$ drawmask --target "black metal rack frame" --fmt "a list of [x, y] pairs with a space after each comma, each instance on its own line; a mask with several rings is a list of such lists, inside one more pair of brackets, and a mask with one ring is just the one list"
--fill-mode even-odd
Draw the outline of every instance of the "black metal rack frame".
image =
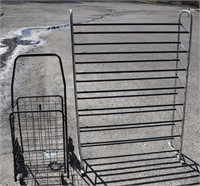
[[[12, 112], [10, 115], [10, 124], [12, 141], [14, 166], [14, 175], [15, 181], [20, 180], [21, 185], [33, 184], [34, 185], [63, 185], [65, 173], [67, 173], [67, 177], [69, 177], [68, 138], [67, 120], [66, 85], [64, 73], [61, 58], [57, 54], [49, 53], [44, 54], [29, 54], [17, 56], [14, 62], [11, 87], [11, 100]], [[63, 83], [63, 97], [59, 95], [27, 96], [19, 97], [15, 98], [14, 87], [16, 68], [17, 62], [22, 58], [33, 58], [36, 60], [41, 57], [50, 57], [58, 60]]]
[[[172, 182], [183, 179], [199, 179], [199, 165], [184, 155], [182, 151], [183, 147], [183, 142], [187, 96], [188, 79], [190, 62], [192, 31], [192, 15], [187, 9], [180, 12], [178, 22], [172, 23], [74, 23], [72, 10], [70, 10], [70, 17], [72, 52], [76, 112], [79, 158], [86, 175], [92, 185], [123, 185], [131, 183], [130, 185], [141, 185]], [[181, 172], [158, 174], [162, 170], [170, 170], [182, 167], [191, 168], [188, 173], [198, 173], [194, 175], [185, 175], [181, 177], [166, 179], [157, 179], [166, 176], [181, 175]], [[132, 178], [123, 177], [126, 175], [133, 175], [139, 173], [153, 172], [157, 171], [154, 175]], [[151, 144], [148, 146], [158, 147], [163, 146], [162, 150], [152, 150], [139, 144], [147, 144]], [[172, 149], [168, 149], [163, 143], [169, 141]], [[185, 15], [189, 17], [186, 26], [181, 19], [185, 19]], [[130, 149], [123, 154], [120, 153], [122, 147]], [[136, 170], [142, 167], [155, 167], [147, 170]], [[102, 153], [106, 150], [111, 153], [109, 155]], [[138, 158], [133, 160], [125, 160], [127, 157], [132, 158]], [[155, 162], [159, 160], [167, 160], [167, 162]], [[199, 181], [195, 181], [190, 184], [199, 184]], [[137, 164], [136, 162], [143, 162], [145, 165]], [[180, 161], [186, 163], [177, 165]], [[135, 166], [129, 166], [135, 161]], [[158, 167], [161, 165], [167, 165], [164, 167]], [[125, 163], [129, 165], [124, 168]], [[127, 137], [123, 132], [128, 133]], [[119, 50], [118, 46], [123, 46]], [[153, 162], [153, 164], [148, 164], [148, 162]], [[179, 155], [174, 156], [175, 152]], [[127, 138], [133, 135], [133, 138]], [[145, 179], [150, 181], [141, 181]], [[124, 172], [118, 171], [129, 170]]]

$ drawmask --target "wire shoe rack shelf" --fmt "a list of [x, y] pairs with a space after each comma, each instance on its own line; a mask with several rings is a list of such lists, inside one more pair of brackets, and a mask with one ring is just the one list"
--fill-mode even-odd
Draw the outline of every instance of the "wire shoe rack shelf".
[[192, 34], [192, 14], [187, 10], [181, 11], [178, 21], [173, 23], [106, 23], [102, 22], [98, 23], [74, 23], [72, 10], [71, 9], [70, 19], [72, 48], [72, 55], [74, 74], [74, 83], [77, 126], [78, 144], [80, 160], [85, 177], [89, 180], [91, 185], [188, 185], [199, 185], [199, 165], [182, 153], [185, 121], [186, 105]]

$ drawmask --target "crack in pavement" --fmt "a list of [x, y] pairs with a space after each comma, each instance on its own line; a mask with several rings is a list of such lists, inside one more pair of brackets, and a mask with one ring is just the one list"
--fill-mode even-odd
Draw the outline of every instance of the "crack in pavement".
[[[30, 39], [23, 39], [32, 35], [34, 35], [33, 31], [39, 32], [44, 31], [48, 31], [62, 29], [69, 29], [71, 25], [67, 24], [61, 24], [59, 25], [49, 26], [41, 28], [40, 27], [30, 28], [26, 28], [22, 30], [21, 31], [17, 36], [1, 39], [0, 44], [0, 48], [4, 49], [4, 52], [3, 49], [0, 57], [1, 59], [0, 65], [0, 69], [4, 68], [6, 66], [6, 62], [16, 49], [19, 45], [26, 46], [36, 46], [40, 44], [41, 42], [38, 37], [38, 40]], [[106, 9], [107, 13], [105, 13], [102, 15], [92, 15], [97, 17], [95, 17], [95, 18], [79, 22], [80, 23], [88, 23], [97, 21], [105, 18], [106, 17], [111, 17], [122, 16], [129, 13], [138, 13], [143, 11], [144, 10], [134, 11], [116, 11], [112, 9]]]

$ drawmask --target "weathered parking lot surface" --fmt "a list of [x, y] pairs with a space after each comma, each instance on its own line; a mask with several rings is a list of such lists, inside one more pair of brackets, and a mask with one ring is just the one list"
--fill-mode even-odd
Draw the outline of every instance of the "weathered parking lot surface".
[[[67, 84], [68, 100], [68, 114], [69, 132], [76, 144], [76, 136], [75, 115], [73, 93], [73, 81], [71, 55], [71, 43], [69, 25], [69, 10], [73, 9], [75, 22], [85, 22], [92, 21], [97, 22], [101, 21], [110, 22], [176, 22], [180, 11], [184, 7], [135, 3], [106, 2], [102, 3], [86, 2], [81, 3], [77, 1], [74, 3], [30, 3], [0, 4], [4, 14], [0, 18], [0, 33], [1, 37], [0, 44], [1, 55], [0, 66], [0, 111], [1, 115], [0, 130], [0, 185], [13, 185], [13, 172], [9, 123], [8, 118], [10, 111], [10, 86], [13, 60], [16, 55], [24, 53], [39, 53], [50, 52], [59, 54], [63, 60]], [[200, 164], [200, 104], [199, 63], [200, 59], [199, 34], [200, 36], [199, 21], [199, 12], [193, 12], [194, 23], [193, 32], [190, 75], [188, 91], [188, 103], [186, 117], [186, 121], [184, 145], [184, 153]], [[17, 95], [33, 95], [38, 93], [59, 93], [63, 90], [57, 87], [60, 80], [56, 73], [55, 66], [45, 65], [36, 66], [31, 63], [22, 65], [18, 70], [18, 78], [16, 82], [16, 91]], [[51, 78], [55, 79], [55, 84], [48, 80]]]

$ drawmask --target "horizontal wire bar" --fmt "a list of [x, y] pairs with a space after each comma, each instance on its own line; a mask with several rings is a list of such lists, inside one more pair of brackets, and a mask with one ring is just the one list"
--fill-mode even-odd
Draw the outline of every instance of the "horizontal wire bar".
[[[193, 170], [188, 171], [184, 172], [180, 171], [182, 172], [169, 173], [165, 174], [167, 173], [158, 175], [153, 175], [145, 177], [143, 177], [133, 178], [133, 180], [148, 179], [149, 178], [165, 176], [171, 176], [179, 174], [185, 174], [192, 173], [196, 172]], [[117, 176], [115, 175], [119, 173], [110, 173], [112, 174], [107, 174], [99, 175], [103, 177], [108, 176]], [[173, 162], [169, 162], [169, 164], [173, 164]], [[129, 174], [127, 171], [125, 174]], [[122, 172], [121, 174], [123, 174]]]
[[[105, 172], [116, 171], [121, 170], [132, 169], [144, 167], [149, 167], [163, 165], [168, 165], [172, 164], [173, 165], [180, 164], [180, 162], [178, 161], [173, 161], [169, 162], [155, 163], [152, 164], [144, 165], [129, 166], [127, 167], [114, 168], [106, 169], [98, 169], [94, 171], [99, 172]], [[159, 167], [162, 168], [170, 168], [168, 167]], [[136, 170], [139, 171], [144, 171], [145, 173], [145, 170]], [[148, 169], [147, 170], [148, 172]], [[123, 175], [123, 172], [122, 173]]]
[[[51, 127], [51, 130], [54, 131], [56, 130], [56, 132], [62, 132], [62, 128], [60, 128], [61, 125], [62, 127], [62, 123], [58, 124], [57, 123], [55, 127]], [[42, 129], [35, 129], [31, 126], [29, 127], [25, 127], [27, 128], [23, 130], [22, 128], [22, 133], [23, 135], [23, 131], [32, 131], [32, 132], [40, 130], [38, 131], [42, 131]], [[48, 122], [57, 122], [57, 120], [52, 120], [48, 121], [46, 120]], [[45, 121], [45, 120], [44, 118], [43, 121]], [[34, 121], [34, 117], [33, 120], [32, 121]], [[27, 121], [30, 122], [31, 122], [31, 121]], [[26, 122], [25, 120], [24, 122]], [[21, 120], [20, 121], [21, 123]], [[58, 127], [59, 126], [59, 129]], [[25, 132], [24, 133], [25, 135]]]
[[[37, 158], [38, 161], [36, 161], [38, 162], [34, 161], [35, 165], [32, 164], [31, 166], [31, 170], [34, 170], [35, 167], [35, 171], [38, 170], [38, 171], [41, 170], [43, 169], [41, 168], [46, 169], [44, 168], [48, 169], [48, 166], [51, 161], [50, 160], [46, 161], [42, 161], [45, 159], [39, 159]], [[60, 164], [63, 157], [61, 155], [59, 158], [55, 158], [60, 161]], [[61, 162], [64, 163], [64, 162], [65, 161]], [[25, 158], [27, 158], [26, 156]]]
[[[123, 174], [136, 173], [140, 173], [141, 171], [148, 172], [148, 171], [161, 170], [176, 168], [186, 167], [188, 165], [178, 165], [175, 164], [180, 164], [180, 162], [173, 162], [171, 163], [177, 165], [176, 166], [167, 167], [163, 167], [150, 169], [141, 170], [131, 171], [130, 173], [130, 171], [115, 173], [118, 174]], [[107, 172], [114, 171], [123, 170], [132, 169], [139, 168], [139, 166], [137, 165], [135, 166], [131, 166], [125, 167], [115, 168], [105, 169], [95, 170], [97, 173], [102, 172]], [[159, 163], [147, 164], [146, 167], [157, 165], [162, 165], [164, 164], [165, 166], [165, 162], [161, 163]], [[104, 174], [100, 176], [106, 175]], [[90, 173], [92, 172], [87, 172]]]
[[155, 105], [142, 105], [138, 106], [124, 107], [115, 107], [101, 108], [97, 108], [85, 109], [81, 109], [77, 110], [82, 112], [85, 111], [87, 112], [88, 111], [93, 111], [108, 110], [113, 110], [126, 109], [130, 109], [145, 108], [160, 107], [165, 107], [178, 106], [182, 106], [185, 104], [181, 103], [179, 104], [171, 104]]
[[[113, 180], [105, 182], [107, 183], [114, 183], [119, 182], [132, 181], [144, 179], [154, 178], [168, 176], [178, 175], [182, 174], [186, 174], [194, 172], [195, 171], [193, 171], [189, 170], [191, 171], [181, 172], [169, 173], [165, 174], [161, 174], [149, 176], [142, 177], [132, 178], [117, 180]], [[175, 179], [177, 178], [167, 178], [169, 179], [157, 180], [148, 182], [144, 182], [143, 184], [139, 183], [136, 183], [138, 185], [142, 185], [145, 183], [152, 184], [152, 183], [163, 182], [168, 182], [173, 180], [177, 180]], [[190, 176], [186, 176], [186, 178], [184, 177], [178, 177], [177, 179], [187, 179], [193, 177], [198, 177], [197, 175], [194, 175]], [[95, 183], [98, 184], [102, 184], [99, 182]], [[135, 185], [135, 182], [134, 184], [132, 185]], [[109, 176], [111, 175], [106, 175]]]
[[173, 26], [174, 24], [174, 26], [178, 25], [182, 25], [182, 23], [162, 23], [164, 22], [158, 23], [151, 23], [147, 22], [149, 23], [74, 23], [73, 26], [122, 26], [126, 25], [127, 26], [136, 25], [134, 26], [139, 25], [147, 26], [151, 26], [155, 25], [153, 26], [159, 25], [157, 26], [162, 25], [169, 25]]
[[[162, 160], [169, 159], [174, 159], [177, 157], [173, 156], [164, 156], [166, 157], [146, 158], [142, 159], [130, 160], [110, 162], [107, 162], [103, 163], [105, 162], [101, 163], [103, 162], [99, 163], [91, 163], [90, 166], [99, 166], [110, 165], [123, 164], [136, 162], [140, 162], [143, 161], [141, 162], [150, 161]], [[140, 165], [139, 164], [137, 168], [140, 168], [140, 166], [142, 167], [142, 165]], [[170, 163], [175, 163], [174, 161]], [[175, 162], [178, 163], [179, 163], [179, 161]], [[146, 165], [143, 165], [144, 168]], [[170, 162], [166, 162], [166, 164], [168, 163]]]
[[85, 80], [78, 80], [75, 82], [80, 83], [95, 82], [101, 82], [116, 81], [128, 81], [143, 80], [150, 80], [165, 79], [175, 79], [179, 77], [177, 76], [167, 76], [163, 77], [154, 77], [138, 78], [131, 78], [115, 79], [101, 79]]
[[80, 31], [72, 33], [75, 35], [79, 35], [86, 34], [86, 35], [93, 34], [187, 34], [190, 32], [184, 31]]
[[77, 91], [78, 94], [82, 94], [93, 93], [101, 93], [116, 92], [122, 92], [137, 91], [144, 91], [159, 90], [163, 90], [178, 89], [183, 89], [186, 87], [159, 87], [157, 88], [150, 88], [134, 89], [124, 89], [108, 90], [96, 90], [92, 91], [94, 90], [88, 91]]
[[88, 97], [77, 97], [78, 100], [82, 100], [93, 99], [105, 99], [116, 98], [120, 98], [135, 97], [142, 97], [157, 96], [162, 96], [171, 95], [175, 95], [179, 94], [176, 92], [172, 92], [174, 93], [164, 93], [152, 94], [148, 94], [132, 95], [127, 95], [111, 96], [104, 96]]
[[[55, 181], [56, 179], [56, 178], [60, 180], [61, 176], [59, 175], [47, 176], [48, 172], [50, 175], [50, 172], [46, 171], [43, 171], [39, 172], [40, 174], [44, 173], [46, 175], [42, 176], [36, 176], [36, 179], [42, 179], [42, 181], [45, 180], [52, 179], [52, 177]], [[49, 185], [49, 186], [52, 184], [48, 183], [50, 184], [45, 183], [44, 185], [42, 184], [40, 184], [44, 186], [47, 185], [45, 186]], [[54, 183], [53, 186], [57, 186], [56, 185], [60, 186], [60, 183], [56, 183], [58, 184]], [[37, 169], [36, 172], [38, 172]], [[51, 180], [47, 181], [50, 182], [50, 181]]]
[[[199, 186], [200, 182], [200, 181], [196, 182], [192, 181], [191, 183], [176, 185], [179, 186], [195, 186], [193, 185], [198, 186]], [[131, 186], [133, 185], [128, 185]], [[126, 186], [128, 186], [127, 184]]]
[[108, 52], [104, 51], [105, 52], [75, 52], [75, 55], [102, 55], [117, 54], [146, 54], [150, 53], [148, 54], [157, 53], [188, 53], [188, 51], [184, 50], [178, 50], [180, 51], [176, 50], [178, 51], [174, 50], [161, 50], [159, 51], [120, 51], [114, 52], [116, 51], [112, 52], [113, 51]]
[[99, 128], [114, 127], [127, 126], [142, 125], [155, 124], [170, 123], [182, 122], [182, 120], [170, 120], [166, 121], [159, 121], [149, 122], [135, 123], [122, 124], [108, 125], [93, 126], [86, 126], [82, 127], [84, 126], [81, 127], [80, 125], [80, 129], [91, 128]]
[[121, 73], [141, 73], [146, 72], [144, 73], [151, 72], [166, 72], [177, 71], [175, 72], [180, 71], [186, 71], [186, 69], [158, 69], [154, 70], [140, 70], [124, 71], [96, 71], [90, 72], [92, 71], [84, 72], [76, 72], [77, 75], [92, 74], [114, 74], [118, 73], [116, 74]]
[[80, 114], [78, 115], [82, 117], [85, 116], [90, 116], [105, 115], [113, 115], [126, 114], [141, 113], [156, 112], [161, 112], [170, 111], [174, 111], [177, 109], [158, 109], [154, 110], [151, 110], [137, 111], [121, 112], [113, 112], [109, 113], [105, 112], [107, 113], [102, 113], [88, 114]]
[[83, 62], [79, 61], [74, 63], [77, 64], [94, 64], [109, 63], [139, 63], [146, 62], [144, 63], [149, 62], [173, 62], [180, 61], [180, 59], [149, 59], [149, 60], [147, 59], [145, 60], [128, 60], [112, 61], [93, 61], [87, 62]]
[[85, 45], [83, 46], [88, 45], [126, 45], [135, 44], [133, 45], [142, 44], [179, 44], [182, 42], [168, 41], [156, 41], [152, 42], [107, 42], [101, 43], [103, 42], [99, 43], [101, 42], [91, 43], [74, 43], [75, 46], [80, 46]]
[[[149, 169], [141, 170], [133, 171], [123, 172], [115, 173], [115, 175], [126, 174], [131, 174], [136, 173], [147, 172], [161, 170], [173, 169], [186, 167], [189, 165], [177, 165], [179, 166], [175, 165], [177, 166], [165, 167], [164, 167]], [[99, 170], [95, 171], [98, 172], [102, 172], [109, 171], [109, 169], [104, 169], [103, 171]], [[104, 174], [100, 175], [101, 177], [105, 176], [109, 176], [111, 174]], [[127, 169], [132, 169], [132, 167], [126, 167], [128, 168], [124, 167]], [[138, 183], [138, 185], [141, 185], [141, 183]], [[134, 185], [132, 184], [128, 185], [130, 186]], [[118, 170], [120, 169], [116, 169], [114, 170]], [[126, 186], [128, 186], [127, 183]], [[191, 166], [193, 165], [192, 163]], [[176, 164], [175, 162], [174, 164]], [[89, 171], [88, 173], [90, 173]], [[158, 181], [160, 181], [159, 179]], [[146, 185], [146, 182], [145, 183]]]
[[[54, 112], [55, 112], [63, 114], [63, 111], [61, 110], [55, 110], [51, 109], [53, 110], [27, 110], [15, 111], [10, 114], [14, 114], [12, 115], [20, 113], [18, 114], [22, 113], [20, 114], [33, 113], [42, 113], [49, 112], [47, 113]], [[51, 117], [50, 115], [49, 117]]]
[[[144, 185], [153, 184], [161, 182], [161, 183], [166, 182], [176, 181], [177, 183], [177, 180], [182, 180], [182, 181], [186, 179], [186, 180], [188, 179], [200, 177], [197, 175], [189, 175], [191, 176], [186, 176], [171, 178], [161, 179], [150, 181], [140, 182], [132, 184], [128, 184], [128, 185], [126, 183], [126, 186], [131, 186], [134, 185], [134, 186], [139, 185], [139, 186]], [[108, 184], [109, 183], [115, 183], [124, 182], [129, 181], [127, 182], [133, 181], [136, 179], [134, 178], [126, 178], [128, 179], [114, 180], [109, 181], [105, 182]], [[96, 184], [102, 184], [101, 182], [97, 182]]]
[[144, 138], [137, 139], [125, 140], [109, 141], [93, 142], [81, 143], [81, 147], [89, 147], [102, 146], [115, 145], [124, 144], [135, 143], [146, 142], [157, 141], [168, 140], [176, 138], [181, 136], [179, 135], [173, 135], [171, 136], [164, 136], [160, 137]]
[[58, 95], [45, 95], [41, 96], [24, 96], [18, 97], [18, 101], [19, 99], [28, 98], [50, 98], [54, 97], [61, 98], [62, 100], [62, 96]]
[[140, 128], [144, 128], [159, 127], [174, 126], [175, 124], [173, 123], [171, 124], [161, 124], [153, 125], [139, 126], [123, 127], [108, 128], [92, 129], [85, 129], [79, 131], [81, 132], [96, 132], [105, 131], [122, 130], [133, 129]]
[[84, 158], [82, 159], [87, 161], [90, 160], [108, 159], [113, 158], [119, 158], [123, 157], [124, 159], [124, 157], [137, 156], [143, 156], [157, 154], [155, 155], [159, 154], [177, 152], [177, 150], [168, 150], [166, 151], [161, 151], [149, 152], [134, 154], [125, 154], [121, 155], [109, 156], [96, 157], [90, 158], [92, 157], [88, 158]]

